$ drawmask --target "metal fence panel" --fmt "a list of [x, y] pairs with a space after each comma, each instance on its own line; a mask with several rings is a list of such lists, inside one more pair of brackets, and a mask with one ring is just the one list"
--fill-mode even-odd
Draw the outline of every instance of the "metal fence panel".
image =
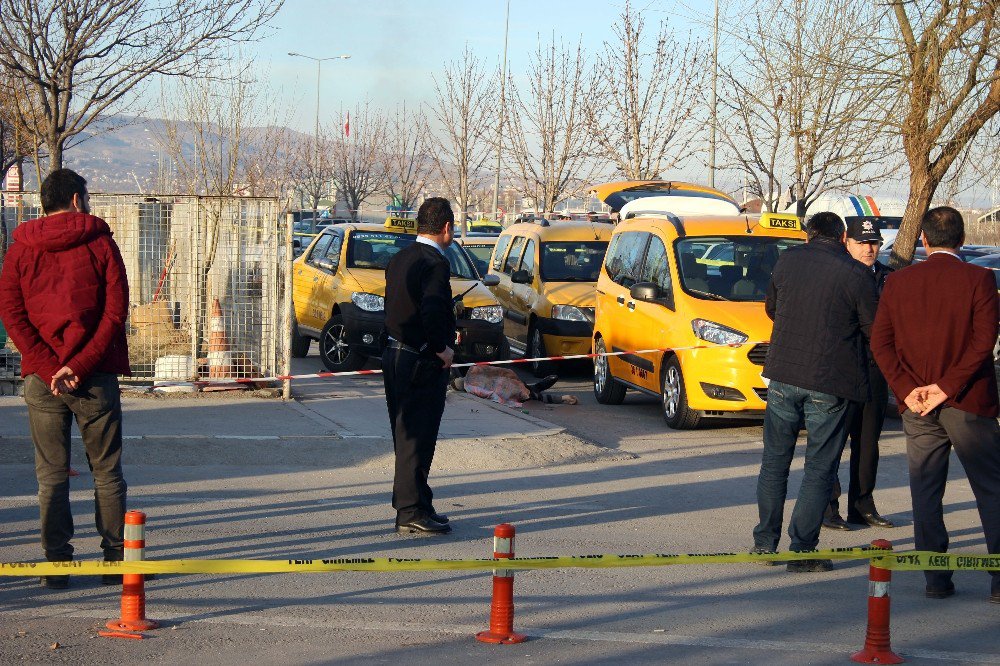
[[[286, 318], [288, 307], [285, 284], [287, 279], [286, 224], [276, 198], [161, 196], [91, 194], [91, 213], [107, 221], [122, 252], [130, 287], [130, 311], [127, 330], [133, 377], [140, 379], [194, 380], [208, 378], [240, 378], [281, 374], [287, 365]], [[2, 213], [9, 228], [40, 215], [37, 193], [23, 193], [19, 205], [5, 206]]]

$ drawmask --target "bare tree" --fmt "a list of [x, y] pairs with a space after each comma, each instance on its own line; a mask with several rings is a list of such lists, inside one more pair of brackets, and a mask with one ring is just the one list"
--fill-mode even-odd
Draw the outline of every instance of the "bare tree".
[[995, 0], [979, 2], [930, 0], [889, 0], [887, 8], [887, 26], [871, 56], [879, 72], [900, 97], [901, 113], [897, 119], [904, 152], [910, 168], [907, 206], [892, 254], [891, 263], [896, 266], [909, 264], [912, 260], [923, 213], [927, 210], [938, 187], [983, 127], [1000, 112], [1000, 8]]
[[36, 118], [22, 113], [20, 120], [47, 146], [50, 169], [62, 168], [65, 145], [100, 117], [120, 110], [133, 100], [138, 87], [154, 75], [185, 76], [209, 72], [219, 64], [220, 47], [254, 39], [282, 5], [283, 0], [31, 0], [0, 0], [0, 65], [25, 86], [40, 114]]
[[[383, 152], [387, 130], [385, 117], [367, 104], [356, 107], [351, 117], [350, 136], [338, 132], [329, 156], [331, 175], [339, 191], [346, 200], [352, 219], [358, 220], [361, 206], [373, 195], [385, 189], [386, 179]], [[345, 127], [345, 118], [341, 113], [337, 118], [337, 127]]]
[[509, 85], [511, 92], [511, 108], [508, 114], [511, 138], [509, 152], [516, 170], [514, 176], [515, 188], [525, 196], [533, 198], [543, 210], [551, 210], [573, 190], [576, 181], [589, 179], [592, 164], [589, 160], [590, 137], [584, 120], [586, 63], [582, 44], [577, 44], [575, 50], [565, 48], [553, 38], [550, 44], [544, 45], [539, 41], [531, 58], [525, 89], [519, 89], [512, 76]]
[[864, 29], [871, 17], [863, 0], [782, 0], [764, 13], [757, 11], [744, 51], [733, 66], [723, 70], [723, 81], [729, 92], [723, 104], [730, 110], [720, 127], [729, 157], [729, 166], [745, 179], [752, 194], [760, 197], [767, 210], [777, 210], [785, 192], [799, 216], [804, 216], [812, 202], [827, 190], [847, 190], [881, 181], [900, 166], [893, 157], [897, 142], [886, 130], [885, 88], [857, 61], [845, 60], [863, 49], [869, 37]]
[[397, 106], [394, 116], [387, 122], [385, 144], [382, 154], [382, 165], [386, 192], [403, 211], [413, 211], [434, 167], [428, 152], [427, 124], [421, 113], [408, 111], [405, 105]]
[[429, 107], [429, 119], [439, 127], [428, 129], [430, 154], [436, 170], [446, 185], [448, 195], [454, 202], [462, 222], [470, 203], [470, 193], [480, 185], [484, 176], [482, 168], [496, 146], [491, 130], [497, 110], [496, 104], [498, 73], [487, 74], [483, 62], [475, 57], [467, 45], [461, 59], [447, 64], [441, 78], [434, 77], [435, 100]]
[[298, 190], [306, 196], [309, 209], [317, 210], [320, 200], [331, 194], [331, 182], [333, 178], [333, 167], [331, 159], [336, 143], [333, 130], [321, 125], [318, 137], [301, 135], [291, 139], [290, 150], [292, 157], [290, 169], [292, 180]]
[[659, 179], [665, 171], [676, 167], [698, 150], [698, 138], [704, 125], [704, 92], [709, 60], [703, 47], [693, 40], [679, 41], [665, 23], [660, 24], [652, 51], [644, 51], [645, 25], [641, 14], [627, 3], [613, 30], [614, 40], [605, 43], [592, 72], [590, 104], [584, 105], [589, 130], [596, 145], [596, 156], [613, 164], [619, 173], [630, 180]]

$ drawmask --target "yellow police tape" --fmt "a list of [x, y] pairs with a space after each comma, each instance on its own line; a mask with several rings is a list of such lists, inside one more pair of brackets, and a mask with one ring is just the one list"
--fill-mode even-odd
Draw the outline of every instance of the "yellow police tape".
[[1000, 555], [974, 555], [913, 552], [894, 553], [870, 547], [767, 554], [733, 553], [618, 555], [609, 554], [503, 559], [426, 559], [354, 557], [305, 560], [151, 560], [127, 562], [80, 561], [68, 562], [0, 562], [0, 576], [32, 576], [68, 574], [91, 575], [115, 573], [198, 574], [293, 573], [348, 571], [412, 571], [505, 569], [512, 570], [571, 568], [602, 568], [759, 562], [780, 562], [805, 559], [869, 560], [881, 568], [896, 570], [1000, 570]]

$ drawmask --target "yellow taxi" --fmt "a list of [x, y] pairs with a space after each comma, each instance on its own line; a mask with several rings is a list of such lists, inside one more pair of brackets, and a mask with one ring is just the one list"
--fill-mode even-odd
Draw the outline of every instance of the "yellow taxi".
[[[679, 215], [656, 209], [648, 198], [622, 206], [623, 221], [616, 227], [598, 280], [593, 345], [594, 353], [626, 352], [615, 356], [597, 356], [594, 366], [594, 391], [599, 403], [620, 405], [629, 389], [661, 397], [664, 418], [672, 429], [695, 428], [704, 417], [761, 414], [766, 407], [767, 383], [761, 374], [773, 325], [763, 307], [771, 272], [781, 252], [806, 240], [797, 216], [766, 214], [756, 217], [733, 214]], [[647, 349], [669, 350], [648, 354], [627, 353]]]
[[[371, 356], [380, 356], [384, 345], [384, 314], [385, 270], [392, 256], [416, 240], [416, 220], [389, 217], [384, 225], [355, 223], [342, 224], [325, 228], [293, 264], [293, 299], [295, 319], [292, 332], [292, 356], [304, 358], [313, 339], [318, 340], [321, 359], [328, 369], [335, 372], [360, 369]], [[486, 285], [497, 283], [496, 278], [480, 278], [467, 253], [454, 243], [445, 251], [451, 267], [451, 284], [456, 303], [456, 362], [499, 360], [510, 357], [503, 333], [502, 309]]]
[[[500, 281], [491, 289], [504, 310], [504, 331], [511, 348], [531, 358], [589, 353], [594, 320], [595, 284], [612, 231], [611, 225], [595, 222], [550, 222], [540, 219], [534, 222], [517, 223], [498, 236], [489, 269]], [[549, 373], [551, 363], [534, 362], [531, 369], [538, 377]]]

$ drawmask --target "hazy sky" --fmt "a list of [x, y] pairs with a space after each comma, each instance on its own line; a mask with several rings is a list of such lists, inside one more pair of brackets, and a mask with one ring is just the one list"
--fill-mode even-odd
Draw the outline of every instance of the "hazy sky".
[[[290, 50], [319, 58], [348, 54], [352, 59], [323, 62], [320, 99], [323, 109], [349, 108], [366, 99], [389, 111], [397, 101], [417, 102], [432, 100], [432, 74], [440, 74], [446, 62], [459, 58], [466, 45], [491, 65], [499, 65], [503, 50], [505, 0], [437, 0], [364, 2], [331, 0], [287, 0], [268, 36], [256, 46], [255, 64], [284, 98], [294, 100], [300, 107], [290, 121], [295, 128], [311, 132], [314, 123], [316, 96], [316, 63], [286, 55]], [[612, 36], [612, 26], [624, 7], [624, 0], [511, 0], [508, 69], [513, 74], [527, 70], [528, 58], [539, 38], [548, 42], [553, 34], [571, 44], [582, 38], [585, 48], [593, 54]], [[632, 5], [643, 12], [649, 32], [654, 35], [659, 21], [667, 18], [680, 34], [691, 30], [701, 38], [710, 39], [712, 0], [640, 0]]]

